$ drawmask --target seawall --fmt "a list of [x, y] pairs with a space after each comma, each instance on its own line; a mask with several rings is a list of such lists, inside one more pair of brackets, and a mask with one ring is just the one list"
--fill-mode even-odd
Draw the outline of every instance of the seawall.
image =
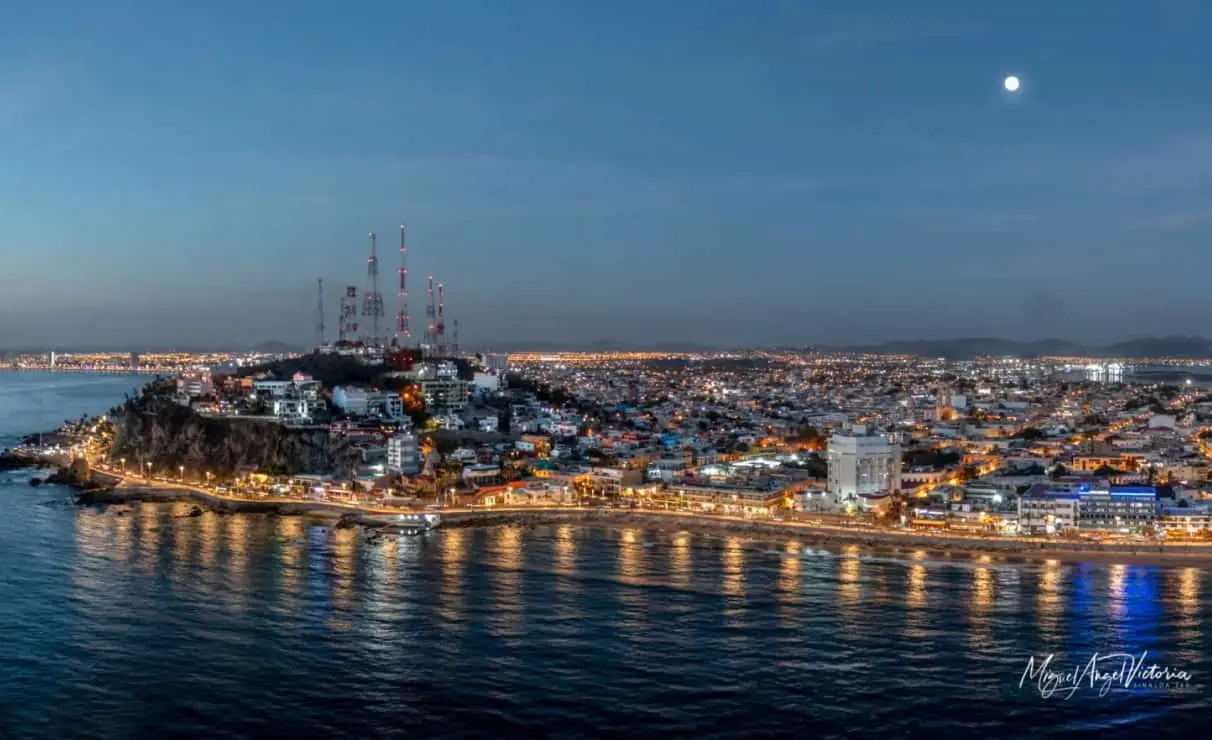
[[691, 515], [672, 513], [577, 509], [553, 510], [442, 513], [442, 527], [447, 528], [564, 523], [594, 526], [623, 526], [654, 529], [776, 537], [781, 540], [793, 539], [803, 544], [826, 544], [857, 545], [869, 548], [954, 553], [987, 554], [1033, 560], [1073, 560], [1171, 564], [1197, 563], [1206, 566], [1212, 559], [1212, 544], [1162, 544], [1130, 547], [1057, 540], [1042, 541], [1029, 539], [946, 536], [864, 528], [847, 529], [796, 524], [792, 522], [773, 522], [751, 521], [706, 515]]
[[[859, 528], [823, 527], [790, 522], [756, 521], [708, 515], [605, 509], [549, 508], [545, 509], [451, 510], [441, 511], [442, 528], [452, 528], [560, 524], [631, 527], [661, 530], [740, 535], [794, 540], [802, 544], [855, 545], [874, 549], [923, 551], [947, 554], [995, 555], [1001, 558], [1136, 563], [1207, 565], [1212, 559], [1212, 544], [1159, 544], [1134, 546], [1108, 545], [1062, 540], [991, 538], [928, 534]], [[346, 520], [368, 526], [393, 526], [400, 512], [329, 503], [292, 500], [250, 500], [230, 498], [187, 487], [132, 484], [128, 482], [118, 487], [83, 491], [78, 498], [80, 505], [101, 504], [191, 502], [217, 511], [311, 516]]]

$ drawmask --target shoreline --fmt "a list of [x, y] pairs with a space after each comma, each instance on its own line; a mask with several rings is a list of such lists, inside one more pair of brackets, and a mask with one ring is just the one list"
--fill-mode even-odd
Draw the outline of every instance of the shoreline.
[[[458, 528], [568, 524], [588, 526], [639, 527], [661, 531], [688, 531], [719, 535], [742, 535], [793, 540], [802, 545], [859, 546], [876, 550], [970, 557], [996, 556], [1000, 560], [1088, 562], [1148, 565], [1205, 565], [1212, 560], [1212, 544], [1163, 544], [1128, 547], [1075, 542], [1049, 542], [1025, 539], [995, 539], [956, 535], [932, 535], [863, 528], [852, 529], [787, 522], [761, 521], [690, 513], [565, 507], [527, 508], [483, 510], [440, 510], [441, 528]], [[107, 505], [190, 502], [223, 513], [259, 513], [326, 518], [373, 528], [399, 526], [400, 511], [338, 503], [295, 500], [252, 500], [231, 498], [190, 487], [156, 483], [136, 483], [100, 472], [93, 475], [114, 482], [110, 486], [79, 491], [77, 505]]]

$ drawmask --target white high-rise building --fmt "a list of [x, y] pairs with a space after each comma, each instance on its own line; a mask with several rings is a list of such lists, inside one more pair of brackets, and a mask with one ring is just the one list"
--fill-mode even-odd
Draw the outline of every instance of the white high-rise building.
[[883, 435], [873, 435], [860, 428], [845, 434], [835, 434], [829, 440], [827, 454], [829, 491], [837, 502], [864, 504], [899, 490], [901, 479], [901, 453], [899, 445], [892, 444]]
[[419, 444], [416, 436], [410, 433], [397, 433], [389, 439], [387, 445], [387, 466], [390, 470], [408, 475], [414, 475], [420, 472], [421, 465]]

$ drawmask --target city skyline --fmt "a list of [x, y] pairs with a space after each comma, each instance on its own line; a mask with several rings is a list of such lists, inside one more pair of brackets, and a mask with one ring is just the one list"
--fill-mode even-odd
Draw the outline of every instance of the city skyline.
[[[242, 346], [273, 340], [302, 345], [314, 339], [316, 278], [323, 278], [330, 338], [336, 334], [338, 295], [344, 285], [365, 286], [366, 232], [378, 231], [387, 317], [395, 315], [393, 229], [408, 223], [413, 336], [421, 336], [425, 278], [431, 274], [446, 285], [448, 317], [459, 318], [463, 345], [699, 342], [716, 346], [863, 345], [897, 339], [998, 336], [1023, 340], [1057, 336], [1096, 345], [1142, 335], [1201, 334], [1212, 305], [1197, 280], [1212, 259], [1200, 246], [1209, 234], [1212, 146], [1200, 72], [1212, 58], [1197, 35], [1212, 11], [1192, 2], [1080, 13], [1032, 0], [1010, 10], [955, 8], [911, 13], [892, 3], [703, 3], [693, 13], [625, 1], [605, 6], [533, 1], [504, 7], [471, 1], [446, 9], [415, 3], [294, 4], [291, 15], [229, 3], [124, 13], [80, 2], [18, 10], [0, 33], [0, 197], [11, 209], [0, 225], [0, 347]], [[1013, 95], [1001, 87], [1007, 74], [1023, 80]]]

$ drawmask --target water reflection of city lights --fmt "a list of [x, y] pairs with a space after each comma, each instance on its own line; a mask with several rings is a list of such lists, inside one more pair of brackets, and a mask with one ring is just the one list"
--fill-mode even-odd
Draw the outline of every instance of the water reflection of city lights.
[[458, 633], [464, 631], [463, 616], [467, 591], [463, 582], [464, 573], [463, 568], [467, 554], [467, 530], [459, 529], [443, 530], [440, 535], [440, 545], [442, 569], [442, 579], [437, 606], [440, 627], [447, 632]]
[[198, 523], [200, 535], [200, 548], [201, 566], [210, 572], [215, 566], [219, 545], [219, 537], [218, 516], [210, 513], [205, 513], [201, 516], [191, 520]]
[[353, 529], [335, 529], [330, 532], [333, 600], [334, 606], [339, 613], [347, 614], [352, 611], [354, 596], [354, 583], [356, 564], [357, 531]]
[[970, 646], [975, 650], [987, 649], [992, 644], [992, 621], [989, 612], [994, 600], [994, 581], [993, 572], [990, 568], [979, 567], [972, 570], [972, 595], [970, 601], [971, 612], [970, 617], [970, 626], [968, 633]]
[[640, 560], [641, 556], [640, 536], [635, 530], [627, 529], [622, 532], [622, 541], [618, 549], [619, 557], [619, 574], [626, 581], [637, 581], [641, 576]]
[[522, 537], [520, 529], [516, 527], [503, 527], [494, 531], [490, 536], [495, 541], [492, 549], [496, 560], [494, 575], [494, 608], [491, 618], [491, 632], [496, 636], [517, 636], [525, 633], [524, 616], [524, 601], [521, 593], [523, 560]]
[[303, 557], [304, 547], [301, 541], [304, 531], [302, 521], [296, 517], [279, 517], [277, 521], [277, 534], [280, 544], [280, 553], [281, 565], [280, 572], [282, 590], [297, 601], [302, 598], [303, 582]]
[[744, 552], [741, 540], [735, 537], [729, 537], [726, 541], [723, 562], [723, 589], [726, 594], [733, 596], [741, 596], [745, 594], [744, 575]]
[[1181, 569], [1179, 580], [1179, 602], [1185, 615], [1193, 615], [1197, 613], [1200, 602], [1201, 571], [1197, 568], [1189, 567]]
[[926, 585], [927, 581], [927, 568], [922, 565], [914, 565], [909, 568], [906, 592], [906, 605], [913, 609], [919, 609], [925, 606], [927, 601]]
[[1127, 566], [1122, 564], [1111, 565], [1109, 572], [1108, 584], [1109, 610], [1112, 616], [1118, 619], [1123, 617], [1125, 612], [1125, 585]]
[[119, 562], [127, 562], [131, 558], [134, 544], [133, 539], [133, 528], [132, 517], [128, 516], [113, 517], [113, 548]]
[[676, 586], [683, 587], [689, 585], [692, 570], [691, 561], [692, 552], [690, 535], [686, 533], [679, 533], [674, 536], [670, 550], [670, 570], [671, 580]]
[[565, 576], [572, 575], [576, 569], [576, 544], [572, 525], [561, 525], [558, 529], [555, 543], [556, 569], [559, 574]]
[[800, 610], [799, 612], [801, 581], [801, 573], [802, 563], [798, 555], [800, 551], [799, 543], [793, 540], [786, 543], [783, 550], [784, 554], [781, 559], [777, 594], [778, 616], [780, 626], [786, 629], [794, 629], [799, 623]]
[[1059, 589], [1060, 573], [1059, 565], [1054, 561], [1047, 561], [1052, 565], [1046, 565], [1041, 574], [1038, 590], [1038, 620], [1042, 635], [1047, 636], [1057, 634], [1061, 611], [1061, 598]]
[[859, 557], [860, 550], [858, 546], [850, 545], [842, 549], [843, 557], [839, 560], [838, 571], [838, 588], [839, 600], [845, 602], [855, 602], [860, 598], [861, 592], [860, 582], [861, 564]]

